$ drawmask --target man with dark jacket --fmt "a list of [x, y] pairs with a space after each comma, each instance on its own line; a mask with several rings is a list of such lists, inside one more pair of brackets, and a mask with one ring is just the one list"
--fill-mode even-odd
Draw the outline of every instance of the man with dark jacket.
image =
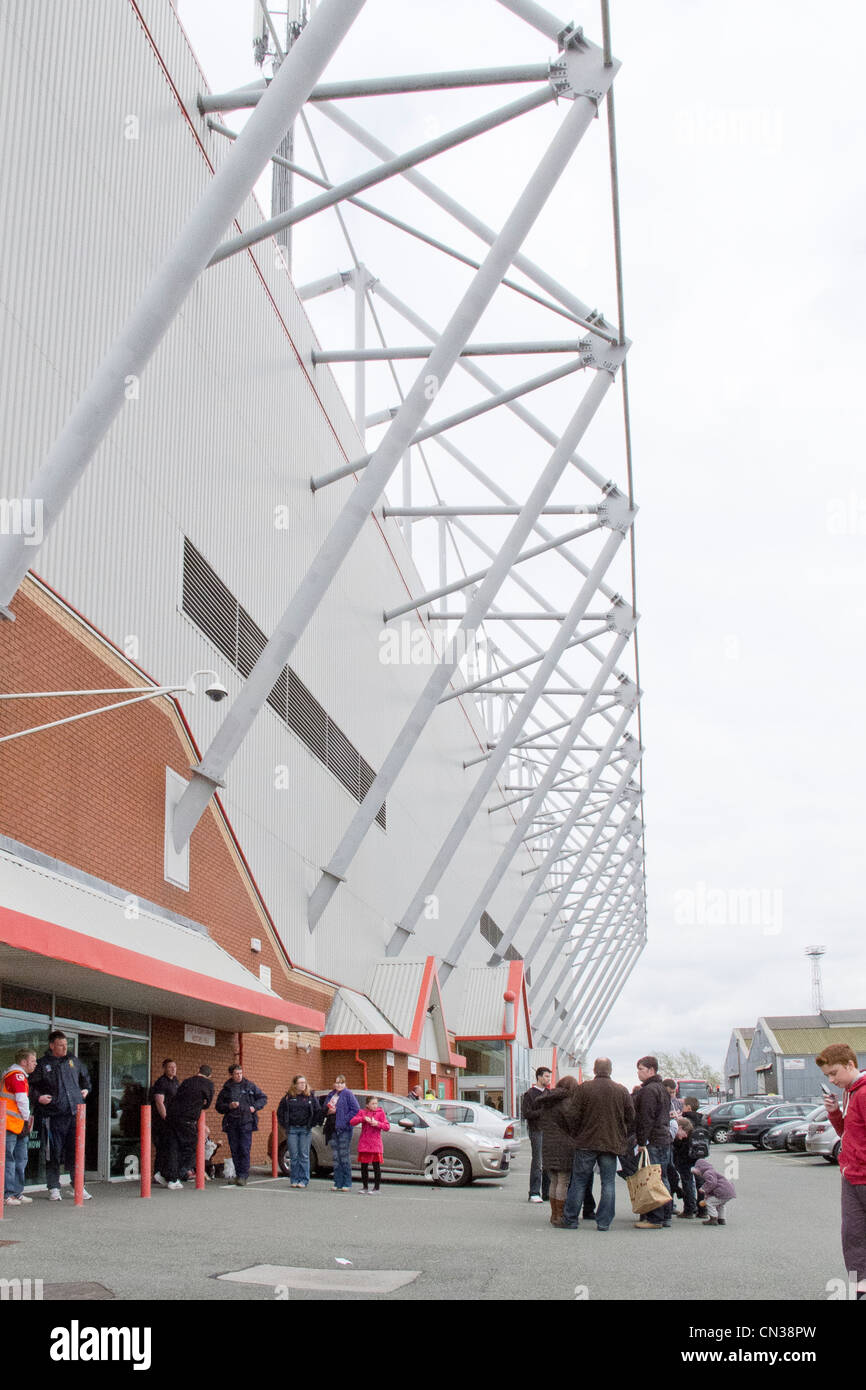
[[152, 1139], [156, 1149], [153, 1180], [158, 1186], [167, 1186], [167, 1180], [163, 1170], [168, 1168], [170, 1160], [170, 1146], [167, 1107], [178, 1091], [180, 1083], [177, 1077], [177, 1064], [172, 1058], [166, 1058], [163, 1063], [161, 1076], [156, 1079], [150, 1088], [149, 1098], [152, 1109]]
[[676, 1214], [683, 1219], [694, 1219], [698, 1213], [696, 1184], [693, 1169], [698, 1160], [709, 1158], [708, 1142], [705, 1137], [709, 1132], [693, 1125], [691, 1120], [684, 1114], [678, 1122], [678, 1133], [672, 1144], [672, 1160], [679, 1175], [684, 1197], [684, 1210]]
[[267, 1096], [250, 1080], [244, 1077], [242, 1065], [236, 1062], [229, 1069], [229, 1078], [220, 1092], [216, 1102], [216, 1110], [223, 1115], [222, 1129], [227, 1135], [235, 1169], [235, 1185], [245, 1186], [249, 1174], [252, 1134], [258, 1127], [257, 1113], [267, 1103]]
[[196, 1076], [187, 1078], [181, 1083], [175, 1095], [167, 1104], [167, 1113], [170, 1143], [166, 1176], [168, 1187], [174, 1190], [182, 1190], [181, 1174], [185, 1179], [191, 1169], [196, 1145], [198, 1117], [201, 1112], [209, 1108], [212, 1102], [214, 1089], [210, 1066], [202, 1063]]
[[543, 1066], [536, 1069], [536, 1081], [523, 1095], [521, 1103], [521, 1116], [526, 1123], [531, 1149], [531, 1157], [529, 1181], [529, 1202], [537, 1204], [549, 1199], [549, 1170], [543, 1166], [542, 1137], [541, 1119], [536, 1102], [550, 1089], [552, 1074], [550, 1068]]
[[[67, 1037], [60, 1029], [50, 1033], [48, 1051], [39, 1061], [30, 1078], [30, 1096], [45, 1156], [49, 1200], [60, 1201], [60, 1167], [62, 1162], [72, 1179], [74, 1174], [76, 1116], [78, 1105], [85, 1101], [91, 1085], [87, 1070], [76, 1056], [69, 1054]], [[89, 1200], [91, 1195], [84, 1189], [84, 1199]]]
[[[647, 1147], [650, 1164], [660, 1164], [662, 1182], [669, 1192], [667, 1174], [672, 1138], [670, 1127], [670, 1098], [658, 1073], [658, 1062], [656, 1057], [649, 1055], [638, 1060], [637, 1071], [641, 1086], [634, 1098], [636, 1140], [639, 1147]], [[673, 1200], [646, 1214], [634, 1225], [638, 1229], [655, 1229], [672, 1226]]]
[[609, 1058], [596, 1058], [593, 1067], [593, 1080], [583, 1083], [577, 1091], [573, 1102], [565, 1109], [564, 1120], [576, 1146], [573, 1161], [572, 1174], [561, 1225], [565, 1229], [577, 1229], [579, 1214], [583, 1206], [587, 1186], [591, 1185], [594, 1168], [598, 1164], [601, 1174], [601, 1197], [595, 1216], [598, 1231], [608, 1231], [615, 1212], [615, 1184], [617, 1157], [623, 1152], [634, 1121], [634, 1105], [626, 1088], [611, 1079], [612, 1064]]

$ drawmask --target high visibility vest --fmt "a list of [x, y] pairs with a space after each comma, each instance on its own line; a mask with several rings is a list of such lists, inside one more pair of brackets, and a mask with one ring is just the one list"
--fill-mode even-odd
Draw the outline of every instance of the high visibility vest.
[[24, 1121], [18, 1110], [16, 1095], [7, 1089], [7, 1079], [13, 1076], [19, 1076], [27, 1082], [27, 1075], [20, 1066], [16, 1065], [4, 1072], [0, 1094], [7, 1104], [6, 1115], [6, 1129], [11, 1132], [17, 1134], [21, 1133], [24, 1127]]

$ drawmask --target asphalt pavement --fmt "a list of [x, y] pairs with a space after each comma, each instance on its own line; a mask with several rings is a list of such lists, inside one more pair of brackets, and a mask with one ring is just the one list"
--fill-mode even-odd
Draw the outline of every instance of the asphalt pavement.
[[617, 1179], [617, 1213], [611, 1230], [601, 1234], [590, 1221], [575, 1232], [550, 1228], [548, 1206], [527, 1203], [528, 1142], [524, 1144], [507, 1180], [450, 1191], [415, 1179], [387, 1179], [379, 1196], [333, 1192], [329, 1181], [315, 1181], [303, 1192], [259, 1172], [243, 1189], [214, 1180], [203, 1192], [155, 1190], [150, 1200], [140, 1200], [135, 1183], [93, 1185], [94, 1200], [76, 1209], [67, 1188], [59, 1205], [36, 1193], [32, 1205], [8, 1209], [0, 1228], [0, 1297], [4, 1279], [41, 1280], [42, 1298], [254, 1301], [337, 1300], [492, 1300], [813, 1301], [837, 1297], [845, 1275], [839, 1241], [839, 1170], [819, 1158], [759, 1152], [733, 1145], [713, 1146], [711, 1159], [722, 1172], [733, 1161], [737, 1199], [730, 1204], [724, 1229], [676, 1219], [668, 1231], [635, 1231], [624, 1181]]

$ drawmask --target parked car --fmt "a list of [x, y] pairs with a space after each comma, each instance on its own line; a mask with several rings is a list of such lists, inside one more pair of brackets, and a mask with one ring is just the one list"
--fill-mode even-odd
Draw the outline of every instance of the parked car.
[[805, 1152], [822, 1156], [830, 1163], [838, 1163], [839, 1154], [841, 1147], [841, 1139], [827, 1117], [826, 1111], [822, 1105], [816, 1119], [809, 1123], [805, 1139]]
[[805, 1118], [815, 1105], [814, 1101], [806, 1102], [786, 1102], [761, 1108], [743, 1119], [732, 1121], [730, 1139], [737, 1143], [750, 1143], [757, 1149], [764, 1148], [764, 1138], [767, 1132], [776, 1125], [788, 1119]]
[[518, 1132], [519, 1120], [506, 1116], [494, 1108], [475, 1102], [460, 1100], [438, 1100], [419, 1102], [418, 1109], [423, 1113], [429, 1111], [454, 1124], [492, 1133], [502, 1140], [505, 1149], [511, 1156], [520, 1148], [521, 1140]]
[[[510, 1154], [505, 1142], [489, 1129], [481, 1129], [450, 1121], [429, 1108], [433, 1102], [412, 1103], [402, 1097], [375, 1092], [392, 1128], [382, 1134], [383, 1148], [382, 1173], [426, 1175], [437, 1185], [456, 1187], [481, 1179], [503, 1179], [509, 1172]], [[310, 1178], [332, 1173], [333, 1165], [332, 1149], [325, 1141], [322, 1126], [313, 1129], [310, 1156]], [[282, 1174], [289, 1177], [290, 1167], [285, 1136], [281, 1132], [278, 1153], [278, 1164]], [[358, 1169], [357, 1147], [360, 1126], [353, 1129], [352, 1167]]]
[[728, 1142], [732, 1136], [732, 1126], [735, 1120], [742, 1120], [768, 1104], [766, 1098], [762, 1099], [741, 1098], [705, 1109], [702, 1106], [698, 1112], [703, 1114], [713, 1142], [718, 1143]]
[[765, 1133], [763, 1143], [764, 1149], [779, 1150], [790, 1152], [803, 1151], [805, 1147], [805, 1137], [809, 1122], [825, 1115], [824, 1106], [813, 1109], [803, 1118], [788, 1120], [776, 1125]]

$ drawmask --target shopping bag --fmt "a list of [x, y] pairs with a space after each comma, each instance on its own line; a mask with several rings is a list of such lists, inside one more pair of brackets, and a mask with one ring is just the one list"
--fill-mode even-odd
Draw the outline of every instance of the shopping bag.
[[662, 1180], [661, 1165], [650, 1163], [647, 1149], [642, 1147], [637, 1172], [627, 1178], [627, 1184], [634, 1214], [645, 1214], [667, 1204], [671, 1200], [670, 1195]]

